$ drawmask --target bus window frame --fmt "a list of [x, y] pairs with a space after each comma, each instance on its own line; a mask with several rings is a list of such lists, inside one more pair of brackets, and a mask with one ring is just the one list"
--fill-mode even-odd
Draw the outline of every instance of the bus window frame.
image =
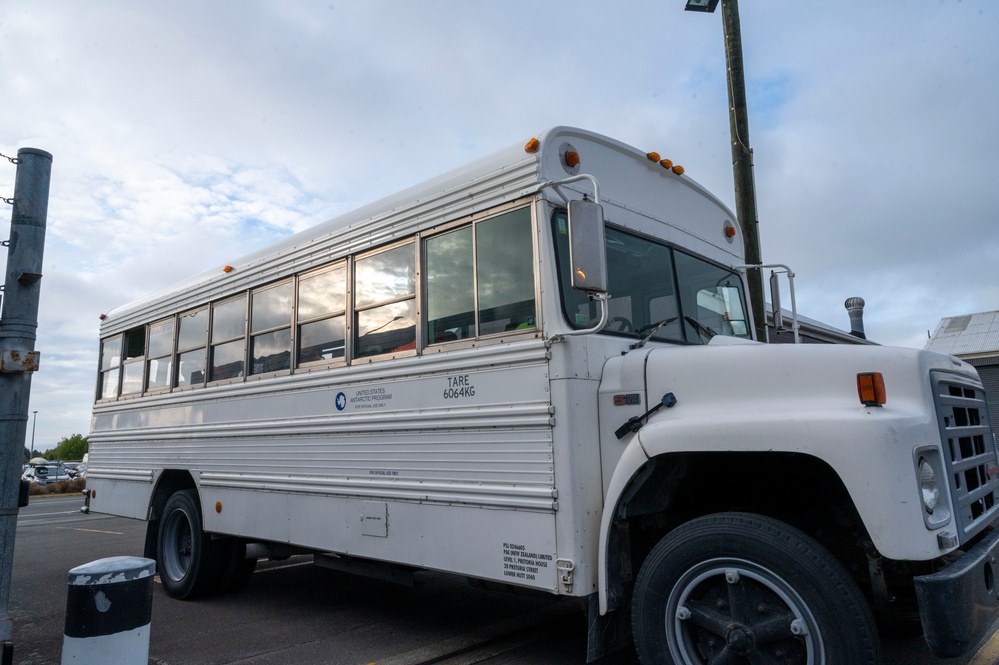
[[[146, 324], [146, 343], [147, 351], [145, 361], [142, 396], [170, 392], [173, 388], [177, 351], [179, 316], [175, 314], [168, 317], [162, 318]], [[151, 332], [154, 327], [167, 323], [171, 324], [171, 339], [169, 352], [164, 355], [150, 356]], [[169, 360], [166, 385], [149, 388], [150, 376], [149, 364], [154, 361], [161, 361], [165, 359]]]
[[[422, 305], [421, 300], [422, 270], [421, 253], [418, 249], [422, 246], [421, 233], [416, 233], [401, 240], [352, 255], [352, 267], [350, 278], [349, 316], [351, 331], [348, 364], [352, 365], [363, 364], [389, 359], [417, 356], [422, 348]], [[356, 281], [358, 274], [357, 264], [365, 259], [406, 246], [411, 243], [414, 261], [413, 293], [371, 303], [359, 308], [355, 305], [359, 289]], [[413, 348], [384, 351], [380, 353], [364, 356], [357, 356], [358, 348], [359, 314], [409, 301], [414, 302], [414, 335]]]
[[[245, 287], [226, 295], [110, 335], [100, 340], [99, 364], [94, 404], [242, 382], [401, 358], [414, 357], [456, 348], [474, 347], [486, 343], [500, 343], [508, 339], [543, 336], [543, 319], [540, 254], [542, 243], [538, 200], [534, 197], [524, 197], [416, 232], [393, 242], [355, 252], [318, 266], [310, 266], [267, 283]], [[534, 323], [532, 327], [481, 334], [480, 290], [477, 225], [523, 209], [530, 217]], [[472, 282], [476, 336], [427, 344], [427, 318], [428, 286], [426, 276], [426, 250], [428, 240], [468, 226], [472, 228]], [[375, 255], [411, 245], [414, 270], [412, 292], [357, 308], [357, 262]], [[358, 314], [399, 303], [413, 303], [414, 339], [403, 348], [361, 357], [357, 356]], [[341, 269], [344, 274], [344, 308], [302, 320], [299, 316], [299, 289], [303, 279]], [[301, 362], [299, 345], [302, 325], [339, 318], [343, 319], [344, 349], [341, 357]], [[285, 329], [289, 330], [291, 345], [290, 367], [258, 374], [250, 374], [254, 337]], [[253, 295], [285, 285], [292, 289], [289, 324], [253, 331]], [[126, 334], [141, 327], [145, 336], [143, 354], [128, 361], [142, 364], [142, 390], [122, 396], [123, 371]], [[239, 340], [243, 342], [242, 371], [238, 375], [215, 379], [211, 376], [216, 349]], [[213, 335], [218, 309], [242, 299], [242, 335], [215, 339]], [[150, 329], [172, 322], [172, 341], [170, 354], [149, 357]], [[181, 386], [182, 356], [202, 352], [204, 366], [201, 381]], [[150, 360], [169, 361], [169, 386], [149, 388]], [[204, 316], [204, 330], [194, 328], [199, 344], [182, 346], [182, 325], [188, 317]], [[117, 362], [103, 370], [103, 358], [107, 342], [118, 338]], [[105, 381], [113, 375], [115, 382], [114, 394], [106, 398], [101, 397]]]
[[[145, 393], [146, 373], [145, 365], [148, 347], [148, 323], [122, 330], [122, 342], [120, 364], [120, 373], [117, 399], [133, 399], [141, 396]], [[133, 368], [138, 365], [142, 366], [138, 382], [138, 389], [125, 393], [125, 381], [128, 368]], [[130, 343], [129, 337], [141, 330], [142, 336], [142, 354], [126, 357]]]
[[[100, 339], [98, 362], [98, 379], [96, 388], [95, 403], [110, 402], [118, 400], [120, 396], [122, 369], [122, 361], [124, 338], [124, 330]], [[112, 361], [105, 370], [103, 361], [108, 342], [117, 338], [118, 349], [116, 361]], [[106, 378], [112, 375], [116, 378], [113, 396], [104, 397]]]
[[[731, 274], [739, 285], [739, 291], [742, 296], [743, 316], [748, 319], [746, 292], [739, 272], [723, 264], [698, 254], [674, 243], [613, 222], [608, 219], [605, 223], [606, 230], [612, 230], [663, 247], [669, 251], [673, 293], [677, 300], [678, 319], [681, 323], [682, 340], [654, 337], [651, 341], [667, 344], [698, 346], [707, 342], [696, 335], [692, 326], [682, 318], [687, 314], [684, 307], [690, 302], [681, 294], [686, 282], [681, 282], [679, 269], [676, 258], [678, 253], [687, 257]], [[558, 296], [560, 313], [564, 322], [572, 328], [579, 329], [586, 327], [572, 320], [569, 314], [564, 294], [573, 290], [570, 284], [562, 285], [562, 259], [560, 259], [556, 226], [557, 215], [562, 214], [567, 218], [567, 209], [562, 206], [552, 206], [547, 224], [554, 254], [555, 280]], [[598, 334], [637, 340], [641, 336], [635, 333], [603, 329]], [[649, 298], [644, 305], [648, 306], [653, 298]], [[749, 337], [735, 336], [740, 339], [750, 339]]]
[[[242, 382], [247, 378], [248, 350], [250, 293], [250, 289], [242, 289], [237, 293], [216, 301], [209, 302], [208, 349], [206, 361], [206, 385], [222, 385], [230, 383]], [[224, 338], [219, 341], [214, 340], [214, 327], [216, 316], [216, 310], [239, 299], [243, 299], [243, 332], [241, 336], [238, 335]], [[215, 348], [233, 343], [241, 339], [243, 339], [242, 370], [235, 375], [216, 379], [213, 375]]]
[[[174, 315], [176, 320], [175, 336], [173, 357], [174, 361], [170, 391], [183, 391], [203, 387], [207, 384], [209, 335], [211, 320], [211, 301], [193, 308], [184, 310]], [[198, 346], [180, 347], [181, 325], [183, 317], [197, 314], [203, 311], [205, 312], [205, 324], [202, 344]], [[204, 367], [202, 373], [202, 380], [198, 383], [190, 383], [185, 386], [180, 386], [181, 355], [200, 350], [204, 350]]]
[[[353, 270], [352, 271], [353, 256], [349, 255], [331, 262], [295, 275], [293, 330], [294, 340], [293, 348], [294, 360], [292, 373], [317, 371], [322, 369], [348, 366], [352, 351], [351, 337], [353, 332], [351, 309]], [[326, 272], [331, 272], [341, 268], [344, 270], [344, 306], [342, 310], [334, 310], [302, 320], [299, 315], [299, 306], [300, 286], [302, 281]], [[302, 338], [301, 326], [342, 317], [344, 326], [344, 351], [342, 356], [327, 359], [321, 358], [309, 361], [302, 361], [300, 343]]]
[[[537, 201], [532, 197], [511, 202], [426, 229], [422, 233], [420, 256], [426, 266], [426, 243], [435, 238], [461, 229], [467, 226], [474, 226], [512, 212], [527, 209], [531, 219], [532, 271], [534, 294], [535, 325], [529, 328], [508, 330], [482, 334], [479, 315], [477, 232], [472, 230], [473, 317], [477, 335], [464, 338], [430, 343], [426, 341], [421, 348], [423, 353], [437, 353], [454, 349], [470, 348], [486, 343], [498, 343], [514, 337], [541, 337], [543, 333], [543, 321], [541, 295], [541, 279], [540, 250]], [[425, 315], [421, 318], [420, 331], [425, 338], [429, 321], [428, 304], [423, 306]], [[427, 280], [429, 276], [425, 269], [419, 294], [426, 299], [429, 294]]]
[[[296, 317], [295, 304], [297, 296], [297, 276], [292, 276], [246, 290], [247, 302], [246, 343], [243, 375], [247, 381], [258, 380], [265, 377], [286, 375], [291, 374], [295, 366], [296, 348]], [[288, 313], [288, 324], [275, 326], [254, 331], [253, 310], [253, 296], [285, 285], [289, 285], [291, 289]], [[253, 342], [255, 338], [285, 329], [289, 330], [289, 350], [288, 367], [267, 372], [253, 373]]]

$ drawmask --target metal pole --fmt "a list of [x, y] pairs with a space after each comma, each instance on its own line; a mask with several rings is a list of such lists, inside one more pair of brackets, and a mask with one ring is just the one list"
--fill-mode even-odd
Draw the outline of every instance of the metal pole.
[[29, 451], [29, 455], [33, 455], [35, 448], [35, 431], [37, 419], [37, 410], [34, 410], [33, 412], [31, 447]]
[[47, 151], [23, 147], [18, 152], [9, 240], [3, 242], [8, 248], [3, 302], [0, 317], [0, 643], [6, 643], [3, 649], [4, 661], [13, 650], [9, 643], [12, 635], [12, 621], [9, 615], [9, 602], [21, 471], [23, 443], [25, 439], [31, 379], [31, 373], [37, 369], [39, 355], [34, 351], [52, 157]]
[[[745, 263], [751, 265], [762, 264], [759, 238], [752, 151], [750, 147], [748, 115], [745, 86], [740, 23], [737, 0], [721, 0], [726, 59], [728, 71], [728, 85], [736, 212], [743, 234]], [[767, 334], [762, 273], [759, 268], [747, 270], [750, 300], [757, 340], [767, 342]]]

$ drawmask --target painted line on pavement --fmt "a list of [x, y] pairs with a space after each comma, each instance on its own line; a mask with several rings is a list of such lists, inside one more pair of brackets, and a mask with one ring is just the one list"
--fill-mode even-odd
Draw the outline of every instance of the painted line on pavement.
[[56, 526], [55, 529], [79, 531], [93, 533], [97, 533], [113, 535], [124, 535], [124, 532], [119, 532], [100, 530], [89, 529], [69, 527], [62, 527]]

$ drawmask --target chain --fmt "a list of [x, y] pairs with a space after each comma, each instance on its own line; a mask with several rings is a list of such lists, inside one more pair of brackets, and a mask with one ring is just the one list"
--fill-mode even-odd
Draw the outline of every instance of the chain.
[[[3, 158], [16, 165], [20, 163], [19, 159], [5, 155], [0, 152], [0, 158]], [[8, 205], [13, 205], [14, 199], [12, 198], [0, 197], [0, 201]]]

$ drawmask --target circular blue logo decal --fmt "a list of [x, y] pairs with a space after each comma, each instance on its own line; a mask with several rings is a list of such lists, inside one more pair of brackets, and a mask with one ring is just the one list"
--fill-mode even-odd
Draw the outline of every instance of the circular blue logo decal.
[[345, 409], [347, 402], [345, 394], [343, 392], [339, 392], [336, 397], [335, 402], [336, 407], [338, 411], [342, 411]]

